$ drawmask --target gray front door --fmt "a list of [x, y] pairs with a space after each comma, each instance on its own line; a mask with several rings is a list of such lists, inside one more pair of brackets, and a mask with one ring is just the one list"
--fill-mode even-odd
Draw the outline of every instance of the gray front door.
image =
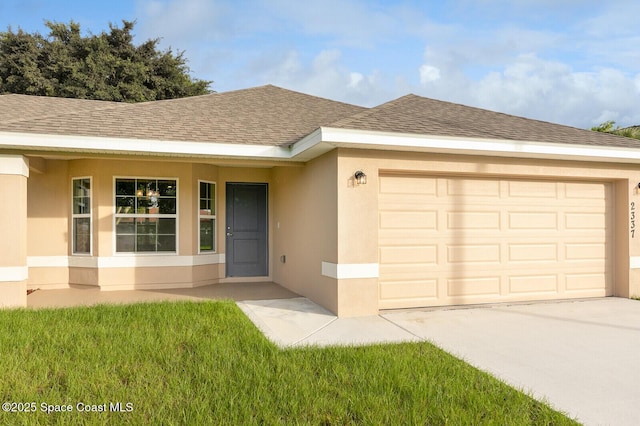
[[267, 184], [261, 183], [226, 183], [226, 276], [233, 277], [268, 276], [267, 200]]

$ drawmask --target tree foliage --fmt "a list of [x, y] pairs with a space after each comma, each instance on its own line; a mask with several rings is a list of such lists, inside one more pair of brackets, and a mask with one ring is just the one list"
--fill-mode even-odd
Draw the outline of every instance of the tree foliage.
[[160, 52], [157, 47], [159, 39], [148, 40], [138, 46], [134, 46], [132, 31], [136, 22], [123, 20], [121, 28], [110, 23], [109, 31], [94, 35], [82, 36], [80, 25], [72, 20], [69, 24], [46, 21], [50, 33], [46, 38], [38, 33], [27, 33], [21, 30], [14, 32], [10, 28], [5, 32], [0, 32], [0, 94], [9, 93], [132, 102], [178, 98], [209, 93], [208, 86], [212, 82], [190, 78], [183, 52], [173, 53], [170, 49]]
[[608, 133], [631, 138], [640, 139], [640, 126], [634, 126], [623, 128], [621, 128], [618, 126], [614, 128], [615, 122], [611, 120], [602, 123], [599, 125], [591, 128], [592, 131]]

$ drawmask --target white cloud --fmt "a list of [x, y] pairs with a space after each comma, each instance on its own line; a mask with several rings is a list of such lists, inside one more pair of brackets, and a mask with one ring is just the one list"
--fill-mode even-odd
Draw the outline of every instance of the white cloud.
[[155, 38], [160, 36], [164, 42], [173, 45], [179, 44], [178, 48], [201, 40], [214, 39], [222, 37], [230, 32], [230, 26], [234, 21], [227, 19], [230, 11], [223, 1], [196, 0], [164, 1], [160, 0], [138, 0], [137, 9], [141, 17], [137, 30], [143, 38]]
[[435, 82], [441, 78], [440, 70], [436, 67], [427, 64], [423, 64], [419, 69], [420, 79], [421, 84], [424, 85], [428, 83]]
[[272, 52], [268, 52], [251, 64], [251, 73], [258, 78], [255, 84], [273, 84], [298, 91], [349, 103], [372, 106], [383, 102], [393, 97], [393, 92], [387, 86], [379, 73], [375, 70], [369, 73], [351, 70], [342, 62], [342, 51], [335, 49], [328, 49], [320, 52], [308, 62], [304, 61], [299, 51], [292, 50], [283, 55]]
[[352, 88], [356, 87], [364, 80], [364, 76], [360, 73], [356, 72], [351, 72], [350, 75], [350, 80], [348, 86], [348, 87]]
[[519, 55], [499, 70], [488, 72], [479, 80], [472, 80], [460, 73], [454, 74], [454, 78], [446, 78], [426, 82], [421, 90], [421, 94], [497, 111], [586, 128], [610, 119], [618, 121], [622, 125], [630, 125], [640, 121], [640, 112], [637, 107], [640, 96], [637, 81], [639, 77], [628, 76], [620, 71], [608, 68], [590, 72], [580, 72], [561, 62], [544, 60], [532, 54]]

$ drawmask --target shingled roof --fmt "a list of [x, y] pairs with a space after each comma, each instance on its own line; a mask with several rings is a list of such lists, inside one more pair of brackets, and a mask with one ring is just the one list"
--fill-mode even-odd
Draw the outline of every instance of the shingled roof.
[[640, 141], [604, 133], [600, 133], [491, 111], [427, 98], [411, 94], [331, 123], [330, 127], [346, 129], [454, 137], [526, 141], [640, 148]]
[[0, 131], [62, 135], [108, 137], [161, 140], [286, 146], [299, 140], [319, 127], [360, 112], [365, 108], [267, 85], [249, 89], [177, 99], [134, 104], [14, 95], [0, 95]]
[[640, 141], [610, 134], [594, 132], [426, 98], [411, 94], [370, 109], [305, 94], [269, 85], [254, 88], [178, 99], [131, 104], [111, 102], [17, 95], [0, 95], [0, 132], [158, 140], [280, 146], [289, 146], [321, 127], [475, 139], [493, 139], [636, 148], [640, 148]]

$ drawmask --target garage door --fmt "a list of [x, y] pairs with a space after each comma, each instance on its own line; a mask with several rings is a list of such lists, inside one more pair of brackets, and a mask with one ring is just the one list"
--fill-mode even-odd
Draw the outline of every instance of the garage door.
[[612, 294], [612, 190], [610, 184], [597, 182], [570, 182], [389, 175], [381, 175], [379, 182], [379, 304], [381, 309], [554, 299], [600, 297]]

